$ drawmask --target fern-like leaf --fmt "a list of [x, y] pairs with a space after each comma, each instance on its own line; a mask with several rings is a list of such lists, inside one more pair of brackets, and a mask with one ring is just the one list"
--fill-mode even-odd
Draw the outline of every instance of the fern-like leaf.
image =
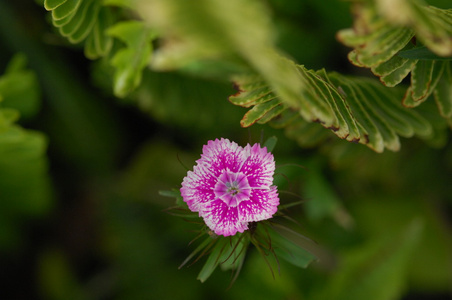
[[106, 56], [109, 54], [113, 44], [113, 39], [109, 35], [105, 34], [105, 29], [111, 27], [113, 23], [113, 17], [110, 9], [101, 6], [98, 17], [97, 22], [95, 22], [92, 29], [92, 33], [88, 35], [85, 44], [84, 52], [86, 56], [90, 59], [95, 59]]
[[65, 3], [68, 0], [45, 0], [44, 2], [44, 6], [46, 10], [52, 10]]
[[44, 5], [45, 9], [51, 11], [52, 23], [58, 30], [62, 36], [66, 37], [70, 42], [75, 44], [85, 41], [85, 52], [89, 58], [97, 58], [108, 54], [112, 45], [112, 38], [105, 34], [106, 28], [110, 26], [112, 22], [111, 12], [107, 12], [108, 9], [103, 6], [103, 2], [99, 0], [45, 0]]
[[135, 89], [141, 81], [141, 72], [149, 60], [151, 49], [149, 30], [139, 21], [131, 21], [130, 24], [134, 23], [136, 25], [125, 25], [125, 23], [115, 23], [112, 10], [108, 5], [120, 6], [126, 8], [133, 8], [130, 0], [110, 0], [106, 1], [98, 0], [46, 0], [43, 7], [52, 12], [52, 23], [58, 30], [60, 34], [74, 44], [80, 43], [84, 42], [84, 52], [86, 56], [91, 59], [95, 59], [110, 55], [113, 44], [114, 36], [126, 44], [125, 48], [118, 49], [110, 63], [116, 68], [114, 83], [114, 94], [122, 98]]
[[[420, 1], [395, 0], [397, 1], [370, 0], [368, 1], [358, 1], [354, 4], [355, 18], [355, 24], [353, 29], [344, 29], [338, 33], [338, 39], [346, 45], [354, 48], [349, 55], [350, 61], [357, 66], [370, 68], [374, 74], [380, 77], [381, 82], [390, 87], [398, 85], [407, 76], [411, 73], [411, 84], [402, 100], [405, 107], [416, 107], [428, 99], [433, 93], [442, 99], [437, 99], [438, 106], [449, 102], [450, 96], [445, 93], [448, 85], [452, 85], [452, 80], [444, 70], [450, 68], [449, 62], [452, 58], [452, 9], [440, 9], [425, 5]], [[441, 91], [435, 92], [439, 81], [441, 84]], [[420, 40], [426, 47], [417, 45]], [[449, 114], [442, 113], [442, 117]]]
[[[242, 126], [248, 126], [256, 122], [264, 123], [270, 121], [277, 127], [284, 127], [288, 129], [288, 135], [293, 137], [302, 136], [306, 139], [303, 144], [312, 145], [327, 136], [321, 133], [320, 127], [307, 122], [319, 123], [329, 129], [340, 138], [353, 142], [358, 142], [366, 145], [377, 152], [382, 152], [385, 148], [396, 152], [400, 147], [399, 136], [408, 137], [415, 135], [427, 138], [433, 134], [432, 126], [425, 118], [413, 110], [403, 107], [400, 101], [403, 95], [403, 90], [399, 88], [389, 90], [377, 82], [370, 79], [344, 76], [337, 73], [328, 74], [324, 71], [315, 72], [307, 69], [302, 66], [298, 66], [299, 71], [309, 83], [305, 92], [299, 96], [300, 105], [293, 107], [283, 102], [265, 83], [254, 76], [242, 78], [237, 78], [236, 83], [239, 89], [238, 93], [230, 97], [230, 101], [234, 104], [246, 107], [252, 107], [242, 120]], [[329, 111], [332, 115], [326, 120], [322, 119], [322, 110]], [[312, 100], [308, 106], [302, 104], [307, 99], [317, 99], [316, 103]], [[309, 109], [309, 113], [303, 112], [302, 109]]]
[[[151, 65], [156, 70], [170, 70], [189, 67], [207, 61], [226, 61], [232, 65], [245, 65], [245, 70], [251, 68], [261, 74], [276, 92], [293, 105], [302, 104], [296, 100], [298, 95], [303, 89], [303, 80], [292, 62], [288, 60], [276, 49], [270, 15], [261, 1], [253, 0], [199, 0], [196, 5], [183, 0], [139, 0], [137, 4], [138, 9], [146, 22], [161, 33], [163, 42], [161, 47], [156, 52]], [[332, 114], [326, 113], [324, 119], [328, 118]], [[303, 112], [310, 113], [306, 108]]]
[[438, 80], [434, 94], [435, 99], [441, 115], [452, 123], [452, 66], [452, 62], [447, 62], [444, 67], [444, 72], [442, 77]]

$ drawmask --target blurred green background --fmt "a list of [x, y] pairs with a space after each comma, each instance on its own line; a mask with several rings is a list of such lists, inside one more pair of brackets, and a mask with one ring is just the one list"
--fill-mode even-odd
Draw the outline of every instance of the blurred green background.
[[[254, 125], [249, 129], [242, 129], [239, 122], [246, 110], [228, 103], [227, 97], [235, 92], [231, 83], [215, 78], [197, 78], [184, 73], [144, 71], [142, 83], [136, 92], [123, 99], [113, 97], [112, 76], [103, 60], [87, 60], [80, 46], [72, 45], [56, 33], [44, 8], [36, 1], [0, 1], [0, 111], [0, 299], [376, 299], [452, 299], [452, 145], [449, 133], [442, 144], [434, 147], [416, 139], [402, 140], [402, 151], [377, 154], [363, 146], [335, 140], [317, 147], [303, 148], [285, 136], [283, 131], [262, 125]], [[289, 212], [300, 223], [298, 230], [315, 241], [323, 254], [321, 260], [302, 270], [281, 261], [280, 272], [274, 280], [264, 261], [255, 250], [250, 249], [241, 274], [233, 286], [227, 290], [232, 274], [218, 270], [204, 284], [196, 280], [202, 262], [178, 270], [178, 266], [193, 249], [188, 243], [194, 238], [196, 226], [162, 211], [174, 204], [174, 200], [160, 196], [157, 191], [179, 188], [186, 171], [200, 155], [202, 147], [209, 139], [226, 137], [243, 145], [260, 141], [263, 137], [278, 136], [278, 141], [274, 153], [278, 167], [275, 181], [281, 192], [281, 202], [305, 199], [302, 206]], [[267, 0], [277, 34], [278, 46], [295, 60], [313, 69], [325, 68], [348, 74], [368, 74], [363, 70], [353, 68], [346, 59], [347, 49], [335, 40], [336, 31], [352, 25], [349, 2], [304, 0]]]

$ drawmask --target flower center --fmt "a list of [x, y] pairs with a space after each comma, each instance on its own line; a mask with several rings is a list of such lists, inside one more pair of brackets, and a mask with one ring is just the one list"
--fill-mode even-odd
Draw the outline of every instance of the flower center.
[[215, 196], [225, 202], [229, 207], [233, 207], [237, 206], [240, 202], [244, 200], [249, 199], [251, 192], [251, 188], [248, 182], [247, 178], [243, 173], [239, 172], [236, 173], [228, 171], [225, 171], [218, 179], [214, 189]]
[[239, 187], [231, 187], [230, 188], [229, 187], [227, 191], [230, 195], [234, 196], [236, 195], [241, 191], [237, 188]]

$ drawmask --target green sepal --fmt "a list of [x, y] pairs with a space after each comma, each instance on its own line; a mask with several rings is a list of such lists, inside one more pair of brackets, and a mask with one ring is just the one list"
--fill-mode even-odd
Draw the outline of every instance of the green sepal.
[[241, 238], [243, 234], [237, 234], [231, 237], [218, 237], [212, 251], [206, 261], [197, 278], [199, 280], [202, 282], [206, 281], [214, 271], [218, 265], [222, 265], [225, 270], [236, 268], [240, 265], [245, 256], [245, 252], [246, 242]]

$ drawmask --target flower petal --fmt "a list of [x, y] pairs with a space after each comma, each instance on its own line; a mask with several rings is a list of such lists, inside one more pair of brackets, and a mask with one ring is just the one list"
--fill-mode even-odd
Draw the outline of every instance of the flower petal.
[[248, 223], [240, 221], [239, 213], [237, 207], [228, 207], [222, 200], [218, 199], [213, 201], [206, 204], [200, 214], [203, 218], [207, 226], [218, 235], [229, 236], [235, 235], [238, 232], [243, 232], [248, 229]]
[[193, 171], [189, 171], [186, 176], [183, 180], [181, 190], [181, 195], [191, 211], [199, 211], [201, 205], [207, 202], [215, 199], [215, 194], [213, 190], [218, 179], [213, 175], [211, 171], [200, 166], [195, 166]]
[[240, 170], [243, 174], [247, 175], [248, 180], [249, 184], [252, 188], [268, 188], [272, 185], [275, 166], [273, 154], [267, 151], [266, 147], [261, 148], [259, 144], [255, 144], [252, 146], [248, 145], [244, 148], [244, 152], [247, 153], [247, 158]]
[[256, 189], [252, 191], [251, 195], [249, 200], [242, 201], [238, 206], [239, 214], [242, 222], [255, 222], [265, 220], [271, 218], [277, 210], [277, 206], [279, 205], [279, 199], [276, 187], [272, 186], [269, 190]]
[[221, 140], [209, 141], [208, 144], [203, 147], [203, 153], [197, 163], [208, 169], [212, 171], [214, 175], [218, 177], [225, 170], [229, 170], [233, 172], [237, 172], [244, 161], [245, 161], [246, 157], [242, 147], [241, 147], [236, 143], [222, 138]]

